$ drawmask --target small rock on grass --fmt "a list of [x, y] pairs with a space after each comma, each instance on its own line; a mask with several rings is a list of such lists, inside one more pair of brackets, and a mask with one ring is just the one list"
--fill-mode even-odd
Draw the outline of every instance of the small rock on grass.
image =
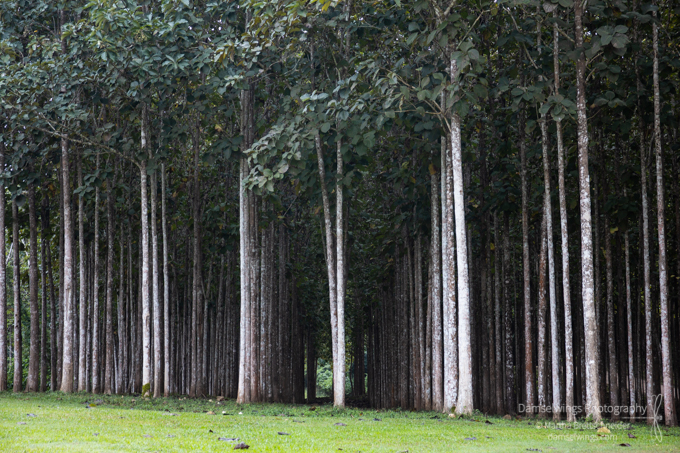
[[234, 450], [241, 449], [248, 449], [250, 446], [242, 442], [241, 442], [234, 446]]

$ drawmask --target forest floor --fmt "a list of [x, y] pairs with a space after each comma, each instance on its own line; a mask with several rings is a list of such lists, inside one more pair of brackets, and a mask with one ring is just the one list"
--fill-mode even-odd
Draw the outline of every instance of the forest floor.
[[312, 452], [407, 452], [494, 451], [513, 452], [536, 451], [548, 452], [635, 451], [680, 452], [680, 428], [661, 428], [661, 437], [655, 437], [651, 428], [642, 424], [609, 426], [611, 434], [603, 434], [584, 423], [569, 429], [559, 429], [550, 422], [525, 419], [508, 420], [479, 414], [465, 419], [455, 419], [433, 412], [382, 411], [354, 408], [338, 411], [327, 405], [318, 406], [273, 404], [236, 405], [233, 400], [222, 401], [176, 397], [152, 399], [130, 396], [110, 396], [86, 394], [67, 395], [60, 393], [35, 394], [0, 392], [0, 451], [5, 452], [195, 452], [232, 451], [241, 441], [249, 446], [249, 451]]

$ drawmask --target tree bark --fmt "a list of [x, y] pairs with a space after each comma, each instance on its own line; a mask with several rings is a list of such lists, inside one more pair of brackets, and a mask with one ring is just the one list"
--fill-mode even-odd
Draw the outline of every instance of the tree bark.
[[[149, 251], [148, 211], [147, 164], [144, 159], [140, 163], [141, 220], [141, 260], [142, 258], [141, 281], [142, 323], [142, 383], [141, 392], [143, 396], [150, 396], [151, 374], [151, 333], [149, 281], [150, 262]], [[148, 144], [147, 106], [143, 105], [142, 109], [141, 128], [141, 143], [142, 153], [146, 155]]]
[[[62, 251], [63, 257], [63, 291], [61, 295], [63, 318], [62, 363], [61, 385], [60, 390], [65, 393], [72, 393], [74, 384], [73, 343], [74, 328], [73, 283], [73, 230], [70, 194], [70, 178], [69, 145], [68, 138], [64, 135], [61, 139], [62, 157], [62, 184], [64, 231], [64, 247]], [[62, 10], [62, 24], [66, 16]]]
[[[30, 313], [30, 340], [29, 367], [27, 383], [27, 391], [32, 392], [38, 392], [40, 383], [39, 369], [40, 363], [40, 333], [38, 299], [38, 287], [39, 283], [38, 274], [38, 253], [37, 224], [35, 187], [35, 183], [30, 183], [28, 189], [30, 242], [29, 259], [29, 291]], [[33, 171], [32, 163], [29, 170]]]
[[106, 264], [107, 268], [106, 277], [105, 335], [106, 350], [104, 380], [104, 393], [109, 395], [113, 393], [114, 365], [113, 311], [114, 288], [113, 283], [114, 273], [113, 269], [115, 238], [115, 225], [114, 194], [115, 176], [112, 176], [107, 185], [107, 255]]
[[[6, 272], [6, 252], [5, 217], [5, 185], [4, 179], [0, 185], [0, 287], [0, 392], [7, 390], [8, 384], [8, 361], [7, 352], [8, 348], [7, 333], [7, 300], [6, 281], [7, 277]], [[4, 172], [5, 166], [5, 147], [4, 143], [0, 142], [0, 171]], [[56, 377], [56, 369], [52, 368], [51, 373], [53, 377]], [[55, 344], [53, 341], [51, 349], [55, 349]]]
[[[93, 269], [92, 308], [91, 318], [92, 322], [92, 374], [91, 378], [92, 382], [92, 392], [96, 394], [101, 393], [100, 368], [100, 343], [99, 339], [100, 335], [99, 304], [99, 187], [95, 187], [94, 220], [94, 237], [93, 242], [94, 246]], [[97, 156], [97, 171], [99, 167], [99, 156]]]
[[[674, 391], [672, 383], [671, 351], [670, 346], [669, 298], [665, 230], [665, 212], [663, 178], [662, 142], [661, 129], [661, 104], [659, 82], [659, 65], [658, 22], [653, 20], [653, 55], [654, 117], [654, 133], [656, 164], [657, 214], [659, 253], [659, 261], [658, 265], [659, 275], [661, 339], [663, 391], [664, 395], [664, 417], [666, 426], [677, 426], [677, 419], [674, 409]], [[651, 12], [656, 20], [657, 11]]]
[[[87, 336], [87, 313], [86, 290], [87, 283], [86, 274], [86, 255], [84, 227], [84, 198], [82, 192], [78, 197], [78, 224], [79, 270], [79, 298], [80, 324], [79, 328], [80, 332], [79, 349], [79, 358], [78, 391], [83, 392], [87, 390], [87, 375], [86, 371], [87, 367]], [[82, 162], [80, 159], [77, 165], [78, 181], [79, 188], [83, 186], [82, 171]]]
[[19, 237], [19, 227], [17, 202], [13, 198], [12, 203], [13, 229], [13, 288], [14, 310], [14, 322], [13, 326], [14, 332], [14, 368], [13, 391], [19, 394], [22, 390], [22, 379], [23, 375], [22, 368], [23, 363], [22, 356], [21, 306], [20, 295], [20, 260]]
[[583, 12], [583, 4], [578, 1], [574, 3], [575, 23], [575, 40], [578, 56], [576, 67], [577, 89], [577, 127], [579, 162], [579, 189], [581, 225], [582, 285], [583, 300], [586, 367], [586, 414], [592, 417], [595, 422], [599, 422], [601, 418], [597, 370], [598, 357], [597, 348], [597, 329], [595, 311], [593, 268], [592, 226], [591, 213], [591, 202], [588, 160], [588, 144], [589, 140], [586, 105], [586, 62], [583, 48], [584, 40], [584, 33], [582, 20]]

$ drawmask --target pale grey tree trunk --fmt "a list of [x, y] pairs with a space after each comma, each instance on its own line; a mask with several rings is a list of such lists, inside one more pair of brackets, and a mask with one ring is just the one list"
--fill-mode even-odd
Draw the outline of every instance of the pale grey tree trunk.
[[[38, 264], [37, 251], [38, 247], [37, 232], [37, 221], [35, 201], [35, 183], [30, 183], [28, 188], [29, 220], [29, 290], [30, 324], [30, 336], [29, 367], [27, 379], [27, 391], [32, 392], [38, 392], [40, 384], [39, 368], [40, 362], [40, 339], [39, 320], [38, 297]], [[29, 171], [34, 172], [34, 166], [30, 163]]]
[[[674, 393], [672, 381], [669, 311], [669, 298], [665, 231], [665, 213], [663, 179], [663, 172], [661, 124], [661, 104], [659, 82], [659, 66], [658, 23], [653, 21], [653, 51], [654, 55], [653, 64], [654, 104], [654, 133], [656, 164], [657, 214], [659, 253], [659, 261], [658, 265], [659, 275], [661, 338], [662, 368], [664, 407], [664, 417], [666, 426], [674, 426], [678, 424], [674, 408]], [[652, 15], [656, 18], [658, 12], [654, 11]]]
[[171, 378], [170, 353], [170, 300], [169, 289], [170, 285], [169, 280], [168, 236], [167, 231], [166, 200], [166, 181], [165, 164], [161, 164], [161, 184], [162, 188], [161, 197], [162, 195], [161, 206], [162, 211], [161, 215], [162, 229], [163, 251], [163, 315], [164, 327], [163, 331], [164, 337], [164, 377], [163, 382], [164, 396], [168, 396], [171, 391], [171, 386], [170, 382]]
[[[574, 394], [574, 370], [573, 347], [573, 336], [571, 306], [571, 294], [569, 268], [568, 217], [566, 199], [565, 170], [565, 150], [563, 144], [562, 124], [560, 119], [555, 119], [558, 162], [558, 177], [560, 212], [561, 247], [562, 261], [562, 279], [563, 291], [565, 338], [565, 389], [567, 417], [568, 422], [576, 421], [574, 410], [575, 403]], [[553, 26], [553, 59], [555, 92], [559, 95], [560, 81], [559, 52], [559, 34], [557, 22]], [[557, 18], [557, 8], [553, 13], [553, 19]]]
[[[633, 312], [631, 292], [630, 256], [629, 236], [627, 230], [624, 234], [625, 260], [626, 297], [627, 317], [627, 342], [628, 364], [628, 380], [630, 400], [629, 404], [631, 408], [635, 408], [637, 403], [636, 394], [636, 388], [634, 370], [634, 363], [633, 344], [634, 340], [633, 323]], [[624, 190], [624, 198], [626, 195], [625, 188]], [[632, 411], [631, 415], [635, 414]]]
[[[93, 262], [92, 278], [93, 282], [92, 295], [92, 311], [91, 315], [92, 329], [91, 358], [92, 362], [91, 373], [91, 381], [92, 392], [96, 394], [101, 392], [99, 373], [100, 368], [99, 313], [99, 217], [99, 187], [95, 187], [94, 217]], [[99, 165], [99, 154], [96, 161], [96, 168], [98, 171]]]
[[[463, 189], [462, 148], [460, 118], [457, 113], [453, 113], [451, 118], [450, 145], [453, 180], [453, 189], [457, 264], [458, 304], [459, 387], [456, 408], [456, 414], [471, 414], [473, 410], [472, 361], [470, 315], [470, 294], [468, 270], [468, 260], [467, 237], [465, 215], [465, 201]], [[450, 73], [457, 83], [458, 70], [455, 58], [451, 58], [451, 64]]]
[[104, 393], [109, 395], [113, 393], [113, 381], [115, 364], [114, 355], [113, 312], [114, 288], [113, 282], [114, 276], [113, 266], [114, 256], [115, 223], [114, 194], [115, 176], [112, 176], [107, 185], [107, 233], [106, 284], [105, 317], [105, 348], [106, 354], [105, 361], [104, 384]]
[[[81, 193], [78, 198], [78, 207], [79, 261], [79, 283], [80, 287], [79, 292], [80, 325], [79, 358], [78, 391], [83, 392], [87, 390], [87, 354], [86, 349], [87, 343], [86, 339], [87, 329], [87, 320], [86, 287], [87, 283], [86, 274], [86, 255], [84, 233], [84, 198]], [[79, 160], [77, 167], [78, 177], [78, 185], [83, 186], [82, 171], [82, 164]]]
[[430, 329], [431, 335], [431, 397], [432, 411], [444, 411], [443, 378], [443, 371], [441, 313], [441, 240], [440, 231], [441, 227], [440, 214], [441, 205], [439, 199], [440, 191], [438, 174], [434, 170], [431, 174], [431, 231], [430, 254], [431, 271], [430, 302], [428, 315], [431, 319]]
[[72, 393], [74, 381], [73, 346], [74, 325], [73, 288], [73, 233], [72, 216], [70, 200], [70, 177], [69, 144], [66, 136], [62, 136], [61, 142], [62, 154], [62, 187], [64, 228], [63, 273], [64, 277], [62, 299], [63, 321], [62, 360], [62, 375], [60, 390], [66, 393]]
[[[147, 175], [147, 164], [145, 160], [141, 160], [140, 165], [141, 219], [141, 256], [142, 260], [141, 279], [142, 325], [142, 385], [141, 392], [143, 396], [150, 396], [151, 374], [151, 331], [150, 314], [149, 274], [150, 270], [149, 247], [149, 227]], [[147, 154], [148, 142], [147, 106], [145, 104], [142, 111], [141, 126], [141, 146], [143, 154]]]
[[[547, 290], [547, 219], [544, 214], [541, 227], [540, 240], [540, 253], [538, 277], [539, 277], [538, 296], [537, 329], [538, 333], [537, 344], [537, 391], [539, 411], [538, 416], [543, 419], [548, 415], [544, 412], [548, 405], [547, 376]], [[544, 197], [544, 213], [547, 208]], [[527, 333], [531, 336], [531, 331]]]
[[[456, 250], [454, 228], [453, 172], [451, 158], [447, 152], [446, 139], [442, 136], [442, 173], [442, 234], [441, 238], [442, 262], [443, 349], [444, 353], [444, 403], [443, 408], [444, 412], [450, 412], [457, 405], [458, 391], [458, 342], [457, 321], [455, 259]], [[442, 105], [445, 101], [443, 93], [442, 95]]]
[[162, 310], [160, 296], [160, 277], [157, 222], [157, 171], [153, 171], [150, 180], [151, 230], [152, 252], [152, 265], [153, 321], [154, 349], [154, 371], [153, 376], [154, 380], [153, 391], [153, 397], [160, 397], [163, 391], [163, 355], [168, 353], [163, 350], [161, 322]]
[[[13, 288], [14, 310], [14, 321], [13, 325], [14, 337], [14, 369], [13, 392], [19, 394], [22, 390], [23, 368], [21, 315], [22, 311], [20, 295], [20, 261], [19, 232], [18, 209], [16, 199], [12, 199], [13, 241]], [[68, 393], [72, 391], [73, 379], [71, 374], [71, 390], [62, 390]], [[71, 360], [70, 353], [67, 359]], [[66, 365], [66, 356], [64, 361]]]
[[[0, 185], [0, 392], [7, 390], [8, 385], [7, 380], [8, 367], [7, 356], [8, 345], [7, 336], [7, 316], [6, 267], [6, 247], [5, 224], [5, 186], [4, 181]], [[5, 162], [5, 144], [0, 142], [0, 171], [4, 172]], [[51, 371], [52, 377], [56, 376], [56, 368], [52, 367]], [[56, 342], [52, 341], [51, 348], [53, 352], [56, 348]], [[55, 312], [51, 312], [53, 320]], [[53, 323], [52, 330], [56, 332]]]
[[344, 223], [343, 192], [342, 181], [344, 172], [343, 167], [343, 159], [341, 150], [342, 146], [342, 140], [338, 140], [336, 152], [337, 169], [336, 182], [336, 264], [337, 268], [336, 273], [337, 295], [336, 299], [337, 335], [336, 345], [337, 351], [337, 355], [334, 359], [333, 375], [334, 407], [345, 408], [345, 327], [344, 314], [346, 279], [345, 278], [345, 240]]
[[[592, 230], [591, 203], [589, 170], [588, 165], [588, 144], [589, 140], [585, 90], [586, 86], [586, 62], [584, 52], [579, 52], [576, 68], [577, 88], [577, 129], [579, 160], [579, 191], [581, 222], [581, 238], [582, 294], [584, 317], [586, 385], [586, 415], [591, 416], [595, 422], [601, 421], [600, 400], [597, 370], [598, 365], [597, 340], [597, 332], [594, 293]], [[583, 4], [577, 0], [574, 4], [575, 20], [575, 38], [576, 48], [583, 49], [584, 33], [582, 20], [583, 12]]]

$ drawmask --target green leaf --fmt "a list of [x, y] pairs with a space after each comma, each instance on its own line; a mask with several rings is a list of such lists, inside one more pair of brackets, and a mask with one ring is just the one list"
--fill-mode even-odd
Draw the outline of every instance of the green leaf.
[[331, 124], [327, 122], [321, 125], [320, 130], [322, 133], [326, 133], [330, 130]]

